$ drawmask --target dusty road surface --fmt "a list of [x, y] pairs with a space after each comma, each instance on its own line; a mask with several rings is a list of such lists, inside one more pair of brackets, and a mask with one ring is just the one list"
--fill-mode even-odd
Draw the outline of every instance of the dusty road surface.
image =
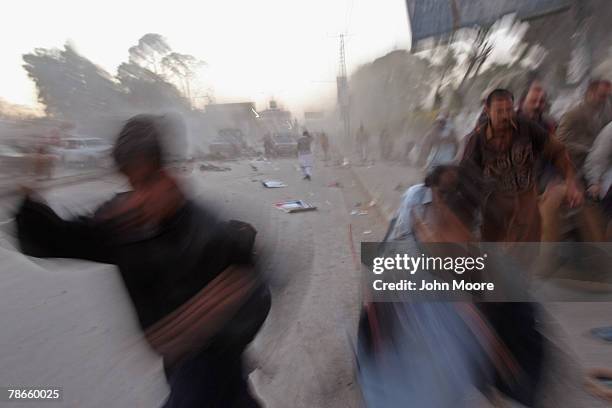
[[[258, 228], [257, 252], [269, 276], [273, 294], [273, 307], [267, 322], [249, 351], [250, 381], [257, 395], [271, 408], [300, 407], [331, 408], [360, 406], [359, 392], [355, 380], [350, 340], [354, 338], [360, 302], [360, 280], [356, 265], [360, 241], [374, 241], [382, 239], [386, 226], [379, 203], [371, 203], [372, 196], [354, 169], [317, 163], [312, 181], [302, 180], [294, 159], [282, 159], [269, 162], [227, 162], [230, 171], [201, 171], [198, 165], [179, 170], [191, 194], [221, 212], [222, 216], [248, 221]], [[46, 402], [39, 406], [86, 407], [156, 407], [162, 403], [168, 391], [158, 358], [141, 339], [133, 311], [118, 274], [112, 266], [74, 260], [43, 260], [25, 257], [15, 250], [10, 213], [17, 199], [5, 198], [0, 201], [0, 304], [2, 327], [0, 334], [0, 386], [60, 386], [63, 391], [63, 402]], [[547, 406], [588, 407], [607, 406], [581, 391], [583, 365], [612, 363], [610, 346], [597, 342], [585, 334], [590, 326], [611, 324], [609, 305], [560, 304], [549, 307], [551, 325], [558, 346], [550, 369], [556, 373], [547, 389], [552, 400]], [[86, 212], [125, 187], [124, 181], [112, 175], [98, 179], [54, 188], [43, 193], [49, 203], [64, 216]], [[317, 211], [288, 214], [273, 208], [272, 203], [286, 199], [304, 199], [317, 206]], [[398, 175], [381, 169], [380, 179], [391, 185], [396, 185], [391, 177], [415, 176], [400, 168]], [[265, 189], [260, 183], [268, 178], [287, 183], [287, 188]], [[11, 403], [11, 407], [33, 407], [35, 403]]]
[[[303, 180], [292, 159], [282, 159], [269, 163], [225, 162], [231, 172], [200, 171], [199, 164], [181, 173], [194, 196], [219, 210], [224, 217], [240, 219], [253, 223], [259, 231], [257, 240], [258, 250], [270, 276], [273, 294], [273, 308], [265, 326], [253, 345], [249, 360], [252, 384], [268, 407], [355, 407], [359, 402], [348, 339], [354, 334], [359, 304], [359, 282], [349, 237], [352, 230], [355, 251], [360, 239], [381, 234], [385, 226], [372, 208], [369, 215], [351, 216], [350, 211], [359, 201], [365, 209], [369, 203], [348, 170], [319, 166], [311, 182]], [[16, 198], [6, 198], [0, 204], [2, 228], [0, 244], [0, 305], [3, 327], [0, 334], [0, 385], [38, 386], [51, 385], [63, 387], [64, 400], [60, 403], [48, 403], [44, 406], [91, 407], [151, 407], [160, 405], [167, 392], [159, 360], [140, 339], [133, 312], [118, 274], [113, 266], [73, 260], [43, 260], [25, 257], [15, 250], [10, 214]], [[102, 179], [55, 188], [43, 193], [50, 204], [65, 216], [88, 211], [125, 186], [123, 180], [109, 176]], [[288, 215], [272, 207], [273, 202], [293, 198], [307, 200], [318, 207], [317, 211]], [[265, 189], [259, 181], [278, 178], [289, 185], [281, 189]]]

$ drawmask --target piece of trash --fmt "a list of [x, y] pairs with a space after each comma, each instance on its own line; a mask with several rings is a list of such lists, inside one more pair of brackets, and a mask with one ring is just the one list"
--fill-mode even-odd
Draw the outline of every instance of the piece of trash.
[[308, 211], [316, 210], [317, 207], [305, 201], [301, 200], [290, 200], [288, 201], [278, 202], [274, 204], [275, 208], [290, 213]]
[[362, 205], [362, 203], [361, 202], [357, 202], [354, 206], [355, 207], [361, 207]]
[[251, 169], [256, 172], [258, 171], [258, 168], [252, 164], [250, 164]]
[[367, 235], [372, 233], [372, 232], [371, 230], [367, 230], [362, 232], [364, 233], [362, 234]]
[[287, 184], [283, 183], [282, 181], [274, 180], [264, 180], [266, 181], [262, 181], [263, 186], [267, 188], [280, 188], [287, 187]]
[[331, 187], [341, 188], [344, 186], [339, 182], [335, 181], [337, 182], [333, 182], [328, 185], [328, 187], [333, 188]]
[[612, 342], [612, 326], [608, 326], [610, 327], [606, 327], [594, 328], [590, 330], [591, 334], [596, 337], [607, 342]]
[[200, 171], [229, 171], [232, 169], [228, 167], [223, 167], [217, 166], [210, 164], [201, 164], [200, 167]]
[[368, 215], [368, 211], [364, 210], [353, 210], [349, 213], [352, 215], [357, 215], [361, 216]]
[[349, 166], [350, 165], [350, 161], [346, 158], [344, 158], [342, 164], [343, 167]]
[[368, 207], [372, 207], [376, 206], [377, 203], [376, 200], [372, 200], [368, 205]]

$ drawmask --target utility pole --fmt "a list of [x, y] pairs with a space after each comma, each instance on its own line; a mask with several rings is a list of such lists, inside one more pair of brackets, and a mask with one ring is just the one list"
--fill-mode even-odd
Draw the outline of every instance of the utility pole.
[[350, 122], [350, 101], [347, 76], [346, 67], [346, 58], [345, 51], [344, 34], [340, 34], [340, 41], [339, 66], [339, 73], [337, 79], [337, 96], [340, 113], [343, 123], [346, 141], [351, 141]]

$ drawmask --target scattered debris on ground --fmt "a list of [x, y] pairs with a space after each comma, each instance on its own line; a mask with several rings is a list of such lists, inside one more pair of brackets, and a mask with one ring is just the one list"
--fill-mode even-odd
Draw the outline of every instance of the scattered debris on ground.
[[364, 216], [369, 214], [368, 211], [364, 210], [354, 210], [349, 214], [354, 215]]
[[612, 326], [608, 326], [610, 327], [605, 327], [595, 328], [590, 330], [591, 334], [601, 340], [612, 343]]
[[328, 187], [332, 188], [336, 187], [334, 188], [343, 188], [343, 187], [342, 183], [341, 183], [337, 181], [336, 181], [334, 182], [333, 182], [329, 184], [328, 183]]
[[219, 171], [217, 172], [226, 171], [230, 171], [231, 169], [230, 167], [218, 166], [212, 164], [206, 163], [204, 163], [200, 165], [200, 171]]
[[365, 230], [367, 231], [363, 231], [364, 236], [365, 235], [368, 235], [372, 233], [372, 231], [370, 230]]
[[252, 161], [264, 163], [266, 164], [270, 164], [272, 162], [269, 159], [264, 156], [260, 156], [256, 158]]
[[262, 180], [262, 185], [267, 188], [282, 188], [287, 187], [287, 183], [286, 185], [284, 182], [277, 180], [264, 180], [263, 182]]
[[275, 208], [276, 208], [285, 212], [290, 213], [309, 211], [316, 210], [317, 207], [303, 200], [289, 200], [287, 201], [278, 202], [274, 204]]

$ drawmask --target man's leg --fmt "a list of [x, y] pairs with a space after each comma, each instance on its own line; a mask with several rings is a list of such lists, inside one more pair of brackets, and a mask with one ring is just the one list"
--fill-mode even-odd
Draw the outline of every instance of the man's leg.
[[512, 383], [507, 383], [497, 374], [496, 388], [510, 398], [528, 407], [532, 407], [535, 403], [537, 394], [541, 384], [546, 346], [544, 338], [538, 329], [538, 316], [541, 312], [539, 305], [535, 303], [517, 302], [507, 303], [484, 303], [479, 306], [507, 350], [511, 353], [512, 357], [520, 367], [519, 377]]
[[559, 242], [561, 239], [560, 224], [560, 213], [561, 207], [566, 195], [566, 185], [563, 183], [552, 183], [547, 186], [545, 191], [540, 198], [539, 207], [542, 223], [541, 240], [544, 242]]
[[223, 407], [238, 408], [255, 408], [260, 406], [249, 392], [246, 377], [243, 371], [241, 357], [242, 352], [228, 351], [220, 353], [212, 351], [204, 351], [182, 363], [171, 370], [167, 370], [168, 381], [171, 392], [163, 408], [219, 408]]
[[582, 242], [601, 242], [605, 240], [605, 228], [604, 217], [599, 207], [599, 203], [585, 202], [581, 210], [578, 215], [578, 225]]

